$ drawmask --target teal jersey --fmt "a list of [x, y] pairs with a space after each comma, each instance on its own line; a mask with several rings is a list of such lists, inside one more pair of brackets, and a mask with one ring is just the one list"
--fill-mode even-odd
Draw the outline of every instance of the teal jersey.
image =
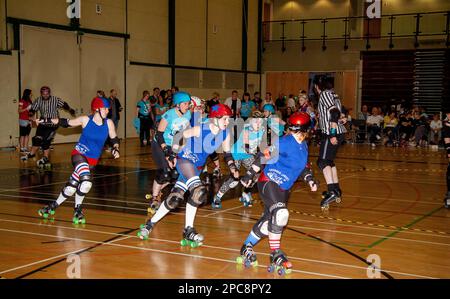
[[177, 108], [172, 108], [162, 115], [162, 119], [166, 120], [168, 124], [164, 132], [163, 136], [165, 141], [168, 146], [172, 146], [174, 136], [178, 133], [183, 131], [190, 126], [191, 112], [187, 111], [184, 115], [180, 116], [177, 113]]
[[139, 108], [139, 114], [143, 116], [149, 116], [151, 112], [151, 105], [149, 101], [145, 101], [141, 100], [137, 103], [137, 107]]
[[255, 107], [255, 103], [253, 101], [249, 100], [248, 102], [242, 101], [241, 104], [241, 111], [240, 109], [241, 116], [246, 118], [250, 117], [251, 113], [252, 113], [252, 109]]
[[155, 119], [157, 123], [158, 122], [162, 119], [162, 115], [170, 109], [168, 108], [170, 108], [168, 104], [165, 104], [162, 106], [158, 104], [155, 104], [155, 110], [158, 109], [163, 113], [159, 115], [156, 115]]
[[[250, 124], [245, 124], [243, 129], [240, 135], [238, 140], [233, 144], [231, 151], [234, 160], [244, 160], [252, 157], [252, 154], [256, 154], [259, 146], [263, 138], [265, 131], [264, 127], [261, 127], [261, 129], [256, 131]], [[248, 133], [249, 144], [248, 148], [250, 153], [247, 153], [246, 148], [244, 141], [244, 132]]]

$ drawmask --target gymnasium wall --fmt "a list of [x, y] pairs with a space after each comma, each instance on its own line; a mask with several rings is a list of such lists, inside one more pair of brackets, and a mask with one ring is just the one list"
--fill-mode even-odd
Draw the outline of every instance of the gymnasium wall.
[[[13, 48], [13, 55], [0, 55], [1, 62], [0, 73], [2, 79], [0, 93], [2, 103], [7, 98], [15, 124], [17, 117], [17, 104], [10, 99], [19, 97], [19, 88], [31, 88], [37, 97], [41, 85], [46, 84], [51, 86], [54, 94], [64, 99], [80, 113], [86, 113], [97, 89], [103, 89], [108, 95], [111, 88], [117, 89], [119, 98], [126, 111], [122, 113], [119, 128], [119, 137], [136, 137], [131, 121], [135, 114], [136, 101], [141, 98], [143, 89], [151, 90], [156, 86], [165, 89], [170, 88], [172, 84], [169, 60], [169, 0], [81, 0], [81, 10], [80, 27], [118, 34], [129, 34], [130, 38], [125, 42], [125, 38], [90, 34], [77, 35], [75, 31], [20, 25], [21, 52], [21, 82], [18, 82], [18, 50]], [[209, 98], [214, 91], [218, 91], [224, 98], [229, 96], [234, 89], [244, 92], [244, 75], [241, 71], [242, 61], [242, 28], [243, 0], [175, 0], [175, 65], [183, 67], [175, 69], [175, 85], [200, 96]], [[14, 37], [12, 23], [5, 29], [5, 3], [8, 17], [65, 26], [70, 25], [66, 13], [68, 4], [63, 0], [0, 0], [0, 50], [12, 50]], [[257, 58], [258, 0], [248, 0], [247, 71], [257, 72]], [[60, 131], [54, 142], [73, 142], [79, 137], [75, 134]], [[10, 131], [2, 127], [0, 131], [0, 146], [8, 146]], [[248, 74], [248, 83], [252, 89], [259, 88], [260, 75]], [[96, 4], [101, 4], [101, 14], [96, 14]], [[6, 93], [3, 82], [8, 82], [10, 91]], [[9, 48], [6, 44], [6, 29], [9, 34]]]

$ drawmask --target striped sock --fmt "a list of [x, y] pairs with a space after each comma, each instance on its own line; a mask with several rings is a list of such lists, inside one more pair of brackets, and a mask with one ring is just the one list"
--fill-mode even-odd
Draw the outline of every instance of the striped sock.
[[274, 234], [269, 232], [269, 246], [271, 250], [272, 251], [280, 249], [281, 238], [281, 234]]

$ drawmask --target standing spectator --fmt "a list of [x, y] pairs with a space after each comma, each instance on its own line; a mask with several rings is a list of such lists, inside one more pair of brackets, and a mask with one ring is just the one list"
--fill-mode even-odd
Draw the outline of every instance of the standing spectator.
[[367, 105], [363, 105], [361, 109], [361, 112], [358, 113], [358, 118], [359, 120], [363, 120], [367, 121], [367, 119], [370, 114], [368, 112], [368, 107]]
[[378, 114], [380, 113], [379, 112], [378, 108], [374, 107], [372, 109], [372, 115], [368, 116], [366, 122], [367, 126], [367, 130], [369, 134], [369, 140], [373, 148], [374, 146], [375, 148], [375, 141], [381, 139], [380, 133], [382, 128], [381, 125], [382, 124], [384, 120], [382, 116]]
[[266, 94], [264, 100], [265, 101], [262, 101], [260, 108], [261, 111], [263, 111], [263, 107], [268, 104], [273, 105], [275, 108], [275, 104], [273, 100], [272, 101], [272, 96], [271, 92], [266, 92]]
[[153, 115], [156, 115], [156, 107], [155, 107], [158, 102], [159, 104], [160, 96], [160, 89], [157, 87], [156, 86], [153, 90], [153, 94], [149, 99], [150, 102]]
[[285, 93], [280, 92], [278, 98], [276, 100], [275, 104], [277, 111], [279, 111], [283, 114], [285, 112], [286, 104], [286, 98], [284, 94]]
[[415, 118], [413, 122], [413, 127], [415, 127], [414, 134], [415, 139], [416, 147], [421, 146], [425, 146], [427, 142], [428, 130], [428, 123], [426, 118], [419, 111], [415, 113]]
[[[151, 108], [151, 104], [149, 100], [150, 94], [146, 89], [143, 93], [143, 98], [137, 103], [136, 116], [140, 121], [140, 146], [142, 147], [146, 145], [150, 145], [150, 141], [152, 138], [150, 135], [150, 130], [154, 124], [154, 116]], [[146, 141], [144, 144], [144, 140]]]
[[250, 116], [251, 114], [256, 108], [255, 104], [250, 98], [250, 94], [247, 92], [245, 92], [243, 98], [241, 105], [241, 116], [245, 122]]
[[118, 130], [118, 125], [120, 118], [120, 113], [123, 109], [119, 100], [117, 97], [117, 92], [115, 89], [111, 89], [110, 94], [109, 101], [111, 109], [109, 111], [107, 118], [111, 119], [113, 121], [115, 128], [116, 134]]
[[28, 108], [32, 103], [32, 91], [29, 89], [24, 89], [22, 98], [19, 101], [18, 109], [19, 117], [19, 147], [21, 153], [28, 153], [29, 136], [31, 131], [30, 113]]
[[226, 99], [224, 104], [228, 106], [232, 111], [233, 115], [232, 116], [233, 119], [236, 119], [238, 117], [240, 117], [241, 109], [241, 101], [238, 97], [238, 92], [235, 90], [232, 91], [232, 96]]
[[260, 93], [259, 92], [255, 92], [254, 95], [253, 101], [255, 104], [255, 108], [256, 106], [258, 110], [261, 106], [262, 100], [260, 96]]
[[155, 118], [156, 123], [155, 125], [157, 128], [163, 114], [171, 108], [167, 102], [167, 95], [166, 91], [162, 90], [160, 94], [159, 100], [157, 104], [155, 104], [155, 113], [156, 111]]
[[430, 136], [429, 138], [430, 144], [438, 145], [441, 138], [441, 133], [443, 126], [442, 122], [439, 118], [439, 114], [434, 114], [433, 117], [433, 119], [430, 124]]
[[212, 96], [213, 96], [207, 103], [207, 113], [209, 114], [212, 107], [220, 103], [220, 94], [217, 92], [213, 92]]
[[338, 96], [334, 93], [332, 80], [325, 76], [317, 76], [314, 80], [314, 90], [319, 99], [318, 107], [320, 128], [322, 133], [319, 155], [317, 162], [318, 167], [323, 173], [327, 186], [327, 190], [323, 194], [323, 198], [321, 205], [321, 209], [328, 209], [329, 204], [334, 201], [340, 200], [342, 196], [342, 192], [340, 188], [336, 165], [334, 161], [336, 157], [339, 146], [343, 143], [346, 131], [345, 126], [345, 119], [341, 120], [342, 109], [342, 105]]
[[[68, 110], [73, 117], [75, 114], [75, 110], [70, 107], [66, 102], [59, 98], [51, 95], [51, 90], [47, 85], [40, 88], [40, 96], [31, 105], [27, 107], [32, 113], [39, 112], [40, 114], [40, 119], [54, 119], [59, 118], [59, 109]], [[35, 135], [32, 139], [32, 149], [26, 156], [22, 156], [21, 159], [25, 161], [36, 156], [37, 149], [42, 148], [44, 155], [37, 163], [38, 167], [41, 167], [49, 164], [49, 160], [50, 146], [56, 133], [58, 126], [56, 125], [45, 123], [40, 123], [37, 128]]]
[[297, 110], [296, 107], [296, 102], [294, 98], [294, 95], [292, 94], [290, 94], [286, 104], [287, 108], [291, 108], [292, 111], [296, 111]]

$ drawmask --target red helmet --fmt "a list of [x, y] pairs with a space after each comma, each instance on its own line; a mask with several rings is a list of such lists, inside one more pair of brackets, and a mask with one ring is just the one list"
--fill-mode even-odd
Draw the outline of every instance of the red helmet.
[[92, 100], [91, 105], [91, 109], [92, 111], [96, 111], [97, 109], [104, 108], [110, 108], [110, 106], [109, 101], [105, 98], [96, 97]]
[[232, 113], [231, 109], [227, 106], [223, 104], [217, 104], [213, 106], [212, 106], [211, 110], [209, 114], [209, 118], [220, 118], [224, 116], [232, 116]]
[[311, 121], [310, 118], [309, 114], [304, 112], [295, 112], [289, 117], [288, 122], [288, 128], [294, 131], [300, 131], [305, 132], [309, 129]]

